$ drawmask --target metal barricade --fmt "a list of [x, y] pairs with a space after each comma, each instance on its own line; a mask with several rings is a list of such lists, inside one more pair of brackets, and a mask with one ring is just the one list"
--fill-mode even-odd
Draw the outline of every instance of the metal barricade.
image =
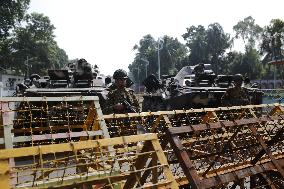
[[[143, 127], [146, 132], [154, 132], [158, 134], [159, 140], [166, 155], [172, 172], [180, 186], [190, 183], [183, 171], [179, 161], [173, 151], [172, 147], [168, 143], [168, 139], [166, 136], [166, 132], [168, 128], [177, 128], [187, 126], [191, 126], [197, 129], [199, 124], [212, 123], [220, 121], [231, 121], [248, 118], [256, 118], [264, 116], [271, 116], [284, 113], [283, 104], [266, 104], [264, 105], [254, 105], [240, 106], [228, 107], [212, 108], [196, 109], [184, 110], [168, 111], [150, 112], [104, 115], [104, 117], [110, 136], [111, 137], [132, 135], [137, 133], [137, 126]], [[207, 136], [209, 141], [213, 136]]]
[[5, 148], [11, 148], [29, 146], [34, 146], [46, 144], [53, 144], [57, 143], [91, 139], [97, 136], [103, 136], [107, 138], [109, 137], [107, 129], [106, 129], [104, 120], [95, 121], [102, 117], [99, 101], [98, 97], [86, 96], [79, 96], [75, 97], [8, 97], [0, 98], [0, 138], [0, 144], [5, 145]]
[[[152, 188], [158, 185], [166, 188], [177, 189], [178, 186], [169, 168], [166, 158], [155, 134], [145, 134], [143, 135], [138, 135], [86, 141], [67, 143], [44, 145], [11, 149], [0, 150], [0, 185], [2, 189], [11, 188], [28, 188], [32, 187], [41, 188], [93, 188], [126, 188]], [[145, 179], [143, 177], [144, 171], [151, 171], [151, 176]], [[12, 165], [8, 163], [10, 158], [14, 158], [16, 163]], [[151, 158], [152, 164], [148, 163]]]
[[241, 119], [230, 121], [220, 121], [212, 123], [185, 126], [183, 127], [169, 128], [167, 133], [168, 139], [192, 188], [220, 188], [227, 187], [234, 188], [239, 185], [242, 188], [260, 188], [264, 187], [283, 188], [284, 184], [284, 161], [283, 157], [284, 153], [283, 142], [284, 137], [283, 133], [284, 129], [284, 114], [273, 116], [265, 116]]

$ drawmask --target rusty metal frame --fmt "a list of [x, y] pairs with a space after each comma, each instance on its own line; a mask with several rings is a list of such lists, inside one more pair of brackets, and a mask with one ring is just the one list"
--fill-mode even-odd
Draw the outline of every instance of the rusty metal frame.
[[[282, 115], [278, 115], [274, 116], [263, 116], [259, 118], [252, 118], [230, 121], [220, 121], [213, 123], [199, 124], [199, 125], [179, 127], [173, 128], [169, 128], [167, 132], [168, 140], [171, 145], [192, 188], [198, 189], [205, 188], [220, 187], [234, 181], [234, 185], [238, 185], [241, 180], [247, 177], [253, 177], [259, 174], [263, 174], [267, 182], [273, 188], [277, 188], [269, 178], [265, 177], [265, 173], [268, 171], [273, 171], [277, 170], [283, 181], [284, 179], [283, 169], [284, 165], [284, 153], [280, 152], [272, 154], [269, 148], [277, 142], [264, 141], [264, 139], [259, 132], [255, 127], [257, 126], [261, 126], [261, 124], [265, 124], [270, 121], [274, 121], [281, 122], [282, 129], [279, 129], [278, 133], [283, 133], [283, 127], [284, 129], [283, 120], [284, 120]], [[244, 163], [239, 167], [231, 167], [227, 170], [219, 173], [215, 172], [213, 175], [209, 176], [206, 175], [211, 167], [213, 166], [211, 165], [200, 175], [195, 168], [194, 164], [191, 158], [191, 153], [185, 148], [181, 138], [178, 136], [185, 134], [193, 134], [196, 132], [213, 130], [225, 128], [234, 128], [242, 127], [247, 126], [258, 142], [264, 152], [265, 153], [259, 152], [263, 155], [266, 154], [266, 157], [261, 159], [259, 155], [257, 160], [262, 160], [260, 161], [248, 162]], [[220, 154], [214, 157], [220, 157]], [[235, 136], [233, 133], [231, 137]], [[270, 143], [270, 146], [266, 145]]]
[[[200, 109], [178, 110], [169, 111], [147, 112], [132, 113], [122, 114], [116, 114], [102, 115], [102, 117], [98, 118], [97, 121], [98, 122], [102, 120], [108, 121], [122, 119], [130, 119], [145, 118], [153, 116], [157, 117], [156, 118], [155, 123], [151, 124], [149, 132], [157, 132], [158, 130], [157, 126], [163, 121], [165, 122], [165, 127], [169, 128], [173, 126], [169, 119], [169, 116], [182, 115], [182, 114], [189, 115], [197, 113], [203, 113], [205, 114], [200, 120], [201, 123], [206, 123], [215, 122], [219, 120], [220, 119], [217, 114], [218, 111], [221, 111], [228, 112], [229, 115], [231, 110], [232, 111], [251, 111], [252, 109], [259, 108], [266, 108], [270, 107], [272, 110], [266, 115], [272, 115], [284, 113], [284, 104], [283, 104], [276, 103], [272, 104], [250, 105], [242, 106], [220, 107], [216, 108], [204, 108]], [[107, 124], [107, 128], [109, 129], [113, 126]], [[237, 117], [241, 119], [241, 115]], [[256, 115], [252, 115], [253, 118]], [[131, 133], [134, 134], [136, 133]]]
[[[259, 112], [260, 110], [266, 108], [270, 111], [266, 112], [262, 112], [261, 116], [262, 115], [268, 115], [270, 116], [282, 114], [284, 113], [284, 104], [273, 104], [251, 105], [243, 106], [223, 107], [215, 108], [205, 108], [199, 109], [179, 110], [168, 111], [148, 112], [133, 113], [123, 114], [118, 114], [102, 115], [106, 122], [108, 130], [111, 130], [114, 126], [119, 129], [120, 125], [116, 121], [125, 119], [126, 121], [135, 120], [142, 119], [140, 120], [146, 119], [150, 117], [155, 117], [153, 122], [150, 126], [148, 130], [150, 132], [157, 132], [163, 149], [168, 158], [168, 162], [173, 166], [172, 163], [174, 164], [179, 163], [170, 158], [169, 154], [173, 154], [172, 150], [167, 144], [168, 142], [165, 136], [165, 133], [160, 131], [159, 125], [163, 125], [163, 127], [167, 128], [176, 127], [172, 119], [174, 116], [185, 115], [186, 119], [194, 119], [195, 114], [202, 114], [202, 116], [199, 120], [200, 124], [212, 123], [217, 122], [224, 119], [220, 116], [220, 112], [223, 112], [229, 115], [233, 113], [237, 114], [237, 116], [233, 116], [230, 120], [240, 119], [248, 115], [251, 119], [261, 115], [258, 115], [257, 116], [253, 113], [257, 108]], [[177, 182], [181, 185], [185, 185], [189, 183], [184, 174], [183, 176], [175, 175]], [[194, 128], [198, 127], [195, 125], [189, 125], [190, 127]], [[129, 133], [135, 134], [135, 129]], [[146, 178], [149, 173], [146, 172], [144, 175]], [[128, 129], [123, 127], [121, 130]], [[118, 125], [112, 125], [112, 122], [116, 124]], [[110, 136], [112, 137], [112, 133], [110, 131]], [[122, 135], [117, 136], [124, 136], [123, 132]], [[171, 171], [175, 174], [173, 170]]]
[[[143, 117], [152, 116], [167, 115], [184, 114], [184, 113], [188, 114], [192, 113], [209, 112], [215, 112], [221, 110], [227, 111], [229, 110], [233, 110], [250, 109], [255, 108], [274, 107], [284, 107], [284, 104], [274, 103], [272, 104], [265, 104], [255, 105], [235, 106], [228, 107], [208, 108], [193, 109], [183, 110], [177, 110], [167, 111], [147, 112], [134, 113], [120, 114], [113, 114], [103, 115], [103, 118], [107, 120], [108, 119], [126, 118], [127, 117], [131, 118], [132, 117]], [[279, 108], [276, 109], [279, 110]]]

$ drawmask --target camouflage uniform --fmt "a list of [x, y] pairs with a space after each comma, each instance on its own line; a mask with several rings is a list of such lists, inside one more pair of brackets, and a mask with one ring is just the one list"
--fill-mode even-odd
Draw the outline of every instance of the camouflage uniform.
[[[119, 89], [115, 88], [108, 93], [107, 97], [106, 107], [104, 110], [104, 114], [119, 113], [128, 113], [133, 112], [125, 103], [125, 101], [131, 105], [134, 110], [138, 112], [139, 110], [139, 103], [135, 95], [133, 90], [127, 88]], [[122, 103], [124, 106], [125, 107], [124, 110], [120, 111], [115, 110], [114, 111], [113, 106], [118, 103]]]
[[204, 73], [204, 71], [205, 67], [203, 63], [201, 63], [196, 66], [195, 67], [193, 71], [193, 72], [195, 75], [195, 85], [198, 86], [199, 86], [199, 84], [201, 77]]
[[250, 101], [247, 90], [246, 89], [242, 87], [240, 88], [233, 87], [228, 89], [227, 90], [224, 94], [221, 99], [222, 105], [227, 106], [243, 105], [247, 105], [251, 102]]
[[199, 74], [203, 74], [204, 72], [205, 67], [203, 63], [201, 63], [196, 66], [194, 68], [193, 72], [198, 75]]

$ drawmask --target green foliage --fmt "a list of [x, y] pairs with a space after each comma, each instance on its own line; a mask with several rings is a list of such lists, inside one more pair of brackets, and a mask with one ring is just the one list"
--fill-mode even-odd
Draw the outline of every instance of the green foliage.
[[25, 74], [29, 71], [29, 74], [36, 73], [43, 75], [43, 74], [47, 74], [47, 69], [61, 68], [64, 64], [68, 63], [68, 57], [63, 49], [60, 49], [54, 39], [54, 33], [55, 27], [51, 23], [48, 17], [37, 13], [33, 13], [24, 17], [24, 21], [22, 25], [17, 27], [13, 32], [10, 38], [5, 40], [6, 44], [2, 46], [0, 61], [2, 61], [4, 67], [11, 67], [15, 69], [18, 74]]
[[187, 31], [186, 33], [181, 36], [186, 40], [186, 44], [189, 49], [190, 53], [189, 58], [189, 63], [190, 65], [194, 65], [200, 62], [202, 62], [207, 63], [209, 58], [207, 52], [206, 32], [205, 27], [200, 25], [196, 27], [194, 26], [192, 26], [186, 29]]
[[231, 46], [230, 39], [230, 35], [224, 32], [222, 27], [220, 24], [216, 23], [212, 24], [210, 24], [206, 32], [207, 52], [209, 59], [210, 63], [212, 64], [213, 70], [215, 70], [217, 74], [219, 71], [220, 64], [226, 50], [227, 49]]
[[[273, 66], [268, 65], [267, 63], [272, 60], [284, 60], [283, 52], [284, 40], [283, 42], [284, 36], [284, 21], [280, 19], [272, 19], [269, 25], [264, 27], [264, 31], [262, 35], [261, 50], [261, 54], [265, 55], [264, 56], [263, 61], [263, 68], [265, 69], [263, 72], [263, 77], [268, 78], [273, 78], [274, 70], [275, 69], [271, 67]], [[281, 67], [281, 69], [276, 68], [276, 76], [277, 78], [282, 77], [284, 76], [284, 71]]]
[[[130, 71], [134, 77], [134, 81], [137, 83], [141, 83], [145, 79], [146, 75], [153, 74], [157, 75], [158, 69], [157, 41], [149, 34], [148, 34], [139, 41], [139, 45], [135, 45], [133, 49], [137, 51], [134, 61], [128, 67]], [[186, 46], [182, 44], [175, 38], [167, 36], [163, 36], [160, 41], [163, 41], [163, 47], [160, 51], [160, 65], [161, 75], [176, 74], [179, 69], [183, 66], [185, 62], [183, 61], [186, 57], [187, 51]], [[150, 63], [147, 67], [147, 74], [146, 73], [146, 69], [147, 61]], [[139, 69], [139, 79], [138, 76], [138, 67]]]
[[[29, 62], [30, 69], [30, 73], [32, 73], [46, 74], [46, 68], [50, 69], [59, 68], [64, 64], [68, 63], [68, 58], [64, 50], [60, 49], [57, 44], [54, 40], [54, 31], [55, 27], [51, 24], [49, 18], [41, 14], [35, 13], [30, 14], [32, 15], [27, 15], [25, 19], [26, 21], [25, 27], [19, 27], [15, 32], [15, 41], [13, 44], [16, 50], [14, 54], [17, 58], [18, 62], [14, 62], [18, 65], [21, 65], [23, 71], [25, 66], [23, 63], [26, 59], [27, 56], [33, 58], [33, 61]], [[42, 71], [41, 73], [38, 71]]]
[[222, 27], [219, 23], [215, 23], [209, 25], [207, 29], [200, 25], [196, 27], [195, 26], [191, 26], [188, 28], [186, 33], [182, 35], [190, 52], [188, 59], [190, 65], [195, 65], [201, 62], [206, 63], [211, 63], [215, 72], [221, 71], [220, 65], [224, 55], [224, 51], [231, 46], [230, 35], [224, 32]]
[[279, 59], [283, 57], [283, 52], [282, 54], [283, 49], [284, 29], [284, 24], [283, 20], [277, 19], [272, 19], [269, 25], [264, 28], [264, 31], [262, 36], [261, 51], [262, 53], [266, 53], [265, 61], [268, 61], [274, 59]]
[[[201, 62], [212, 64], [213, 71], [218, 74], [235, 74], [239, 73], [246, 75], [252, 79], [258, 79], [262, 77], [268, 77], [269, 68], [261, 63], [261, 56], [258, 50], [254, 48], [256, 42], [260, 37], [263, 30], [257, 25], [252, 17], [248, 17], [233, 27], [236, 32], [236, 38], [241, 37], [246, 43], [245, 53], [233, 51], [229, 51], [233, 41], [228, 33], [225, 33], [221, 25], [217, 23], [210, 24], [206, 30], [204, 26], [190, 26], [185, 34], [181, 35], [186, 40], [186, 45], [181, 44], [178, 40], [168, 36], [163, 36], [163, 47], [160, 51], [161, 70], [161, 74], [176, 74], [183, 66], [190, 65], [195, 65]], [[139, 44], [134, 46], [134, 50], [137, 50], [135, 58], [132, 64], [129, 65], [129, 69], [133, 73], [135, 82], [138, 82], [138, 66], [139, 68], [139, 81], [141, 82], [145, 77], [145, 72], [146, 66], [145, 60], [148, 60], [150, 64], [147, 71], [148, 71], [147, 76], [151, 73], [157, 74], [157, 43], [151, 35], [146, 35], [140, 40]]]
[[242, 62], [243, 71], [244, 70], [246, 75], [251, 79], [255, 79], [260, 78], [261, 68], [261, 63], [260, 56], [257, 50], [255, 49], [249, 48], [245, 53]]
[[16, 27], [17, 23], [21, 23], [20, 22], [24, 17], [26, 11], [27, 11], [30, 0], [1, 0], [0, 3], [0, 41], [4, 40], [9, 36], [10, 32], [9, 32], [12, 28]]
[[240, 74], [246, 75], [251, 79], [258, 79], [260, 78], [261, 68], [262, 70], [260, 56], [257, 50], [251, 48], [244, 53], [244, 54], [235, 52], [235, 56], [233, 60], [230, 64], [231, 72], [229, 73], [233, 74], [242, 73]]
[[255, 24], [255, 19], [254, 19], [250, 16], [245, 18], [244, 19], [244, 20], [238, 22], [233, 28], [234, 31], [236, 32], [235, 37], [235, 38], [239, 39], [240, 37], [244, 41], [246, 48], [254, 48], [256, 43], [260, 38], [263, 31], [263, 30], [259, 25]]

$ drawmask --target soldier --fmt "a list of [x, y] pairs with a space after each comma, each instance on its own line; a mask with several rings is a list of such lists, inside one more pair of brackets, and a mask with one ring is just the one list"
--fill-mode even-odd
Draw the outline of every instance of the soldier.
[[247, 90], [246, 89], [242, 87], [243, 81], [244, 80], [242, 75], [240, 74], [236, 74], [233, 78], [234, 83], [234, 87], [228, 88], [226, 92], [224, 94], [221, 99], [222, 105], [227, 106], [243, 105], [247, 105], [250, 104], [250, 101]]
[[202, 74], [204, 74], [205, 67], [203, 63], [200, 63], [196, 66], [195, 66], [193, 71], [195, 75]]
[[178, 89], [179, 85], [178, 84], [175, 80], [174, 78], [171, 78], [169, 83], [168, 86], [169, 84], [169, 89], [168, 89], [171, 95], [173, 96], [177, 94], [178, 93]]
[[203, 74], [204, 74], [205, 67], [203, 63], [199, 63], [198, 65], [194, 67], [193, 73], [195, 74], [195, 85], [198, 86], [199, 86], [200, 79]]
[[107, 96], [106, 107], [105, 105], [104, 112], [105, 114], [116, 113], [123, 113], [138, 112], [139, 110], [139, 103], [135, 95], [133, 90], [126, 88], [126, 81], [128, 78], [127, 74], [124, 70], [120, 69], [119, 69], [114, 72], [113, 77], [115, 81], [114, 85], [110, 90]]

